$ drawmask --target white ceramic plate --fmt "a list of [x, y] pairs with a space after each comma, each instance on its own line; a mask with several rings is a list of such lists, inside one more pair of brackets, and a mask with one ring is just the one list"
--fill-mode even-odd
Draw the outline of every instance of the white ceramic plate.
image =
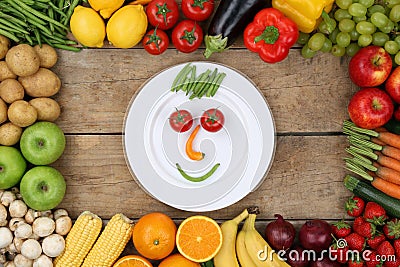
[[[263, 96], [253, 83], [241, 73], [224, 65], [208, 62], [190, 62], [197, 67], [197, 73], [216, 68], [221, 72], [225, 72], [226, 76], [214, 97], [190, 100], [182, 90], [176, 93], [170, 91], [173, 80], [185, 64], [180, 64], [164, 70], [149, 79], [133, 97], [127, 111], [125, 121], [124, 150], [128, 166], [137, 183], [148, 193], [160, 201], [173, 207], [189, 211], [210, 211], [226, 207], [240, 200], [257, 187], [265, 178], [273, 159], [275, 151], [275, 128], [271, 112]], [[216, 133], [210, 133], [201, 128], [194, 141], [193, 148], [206, 154], [202, 161], [194, 161], [188, 158], [185, 152], [185, 143], [203, 112], [210, 108], [219, 108], [225, 116], [224, 128]], [[185, 133], [176, 133], [169, 125], [169, 117], [176, 108], [189, 110], [195, 119], [193, 128]], [[217, 162], [221, 165], [212, 176], [201, 182], [192, 182], [183, 178], [175, 167], [177, 162], [191, 176], [198, 177], [208, 172]]]

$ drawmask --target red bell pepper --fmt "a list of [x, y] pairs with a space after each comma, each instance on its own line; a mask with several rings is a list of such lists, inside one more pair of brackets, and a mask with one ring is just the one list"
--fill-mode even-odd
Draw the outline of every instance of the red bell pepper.
[[258, 53], [262, 60], [268, 63], [274, 63], [279, 62], [286, 58], [289, 52], [289, 50], [297, 41], [299, 34], [298, 27], [292, 20], [288, 18], [280, 11], [274, 8], [264, 8], [256, 14], [253, 21], [245, 27], [244, 36], [244, 44], [250, 51]]

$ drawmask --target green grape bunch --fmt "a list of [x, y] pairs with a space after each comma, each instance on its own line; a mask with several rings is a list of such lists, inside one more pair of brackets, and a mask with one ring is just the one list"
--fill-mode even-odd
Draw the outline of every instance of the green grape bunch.
[[384, 48], [392, 57], [395, 64], [400, 66], [400, 0], [335, 0], [334, 6], [328, 15], [325, 11], [322, 15], [323, 19], [316, 29], [311, 33], [305, 33], [301, 32], [297, 42], [302, 45], [301, 54], [304, 58], [311, 58], [320, 51], [329, 53], [339, 57], [347, 55], [351, 57], [357, 53], [360, 48], [372, 45], [376, 45]]

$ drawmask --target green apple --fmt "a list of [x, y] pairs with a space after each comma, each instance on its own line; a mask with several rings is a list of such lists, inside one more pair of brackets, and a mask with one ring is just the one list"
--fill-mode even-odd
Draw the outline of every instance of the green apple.
[[24, 201], [30, 208], [41, 211], [45, 210], [49, 210], [54, 208], [63, 200], [66, 190], [66, 183], [63, 176], [59, 171], [52, 167], [48, 166], [36, 166], [25, 173], [21, 180], [20, 185], [20, 192], [22, 197]]
[[62, 154], [65, 148], [65, 137], [63, 132], [55, 123], [42, 121], [35, 123], [24, 130], [21, 136], [20, 143], [20, 148], [22, 153], [26, 160], [35, 165], [47, 165], [52, 163], [58, 159]]
[[0, 146], [0, 189], [7, 189], [12, 187], [19, 183], [21, 179], [25, 172], [27, 165], [25, 160], [19, 150], [13, 147], [5, 146]]

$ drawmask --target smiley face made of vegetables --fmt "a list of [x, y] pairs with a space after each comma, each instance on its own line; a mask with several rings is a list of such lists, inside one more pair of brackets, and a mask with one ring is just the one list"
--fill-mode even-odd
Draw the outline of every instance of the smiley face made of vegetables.
[[[207, 110], [201, 115], [200, 120], [200, 124], [196, 126], [190, 135], [186, 142], [185, 149], [186, 154], [188, 158], [195, 161], [199, 161], [203, 159], [205, 155], [202, 151], [195, 151], [193, 148], [193, 142], [200, 129], [202, 128], [207, 131], [214, 133], [219, 131], [223, 128], [225, 121], [225, 117], [221, 110], [217, 108], [212, 108]], [[185, 110], [180, 110], [176, 109], [169, 118], [169, 122], [172, 129], [177, 132], [182, 133], [187, 131], [192, 128], [193, 124], [193, 117], [189, 111]], [[186, 173], [181, 167], [178, 162], [176, 165], [177, 169], [182, 176], [187, 180], [193, 182], [200, 182], [205, 180], [208, 178], [217, 170], [221, 163], [216, 163], [208, 172], [203, 175], [199, 177], [194, 177]]]

